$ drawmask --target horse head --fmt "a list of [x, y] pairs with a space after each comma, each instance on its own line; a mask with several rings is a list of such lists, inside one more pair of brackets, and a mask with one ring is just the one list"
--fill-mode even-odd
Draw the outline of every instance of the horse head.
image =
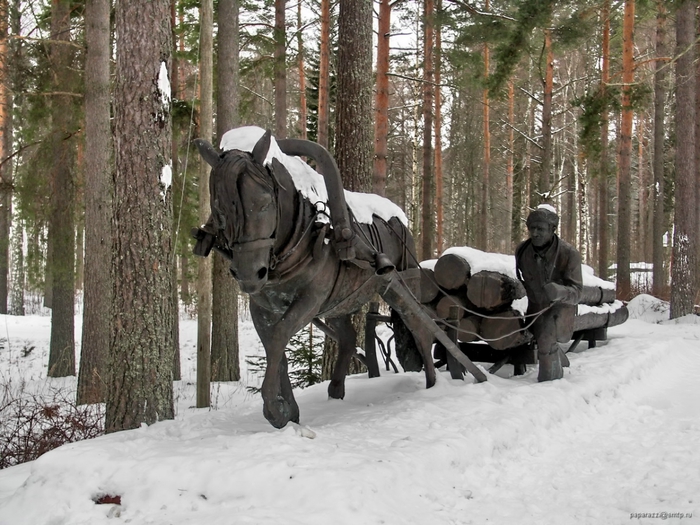
[[252, 152], [233, 150], [218, 154], [208, 142], [201, 139], [194, 140], [201, 155], [212, 168], [210, 176], [210, 189], [211, 219], [220, 243], [231, 258], [229, 271], [239, 283], [242, 291], [255, 294], [267, 284], [279, 220], [277, 196], [278, 184], [269, 169], [264, 164], [270, 144], [269, 130], [258, 142]]

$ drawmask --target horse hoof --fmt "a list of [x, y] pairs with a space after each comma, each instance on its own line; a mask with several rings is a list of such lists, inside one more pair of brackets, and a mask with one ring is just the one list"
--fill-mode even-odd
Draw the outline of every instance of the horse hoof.
[[263, 412], [264, 416], [273, 427], [280, 429], [284, 427], [290, 422], [299, 423], [299, 410], [297, 404], [288, 402], [282, 398], [277, 398], [275, 403], [265, 403], [263, 407]]
[[337, 382], [331, 381], [328, 388], [328, 394], [330, 398], [337, 399], [344, 399], [345, 393], [344, 382]]

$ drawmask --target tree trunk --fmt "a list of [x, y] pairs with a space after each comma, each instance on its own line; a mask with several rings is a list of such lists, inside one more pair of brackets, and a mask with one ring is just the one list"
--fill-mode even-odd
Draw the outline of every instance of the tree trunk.
[[[197, 359], [197, 385], [196, 406], [200, 408], [210, 406], [211, 352], [212, 296], [212, 265], [211, 258], [199, 258], [197, 285], [198, 300], [197, 304], [198, 326]], [[200, 122], [199, 137], [211, 141], [213, 133], [213, 111], [212, 107], [213, 85], [213, 0], [202, 0], [200, 10]], [[210, 166], [200, 157], [199, 180], [199, 216], [200, 224], [205, 224], [211, 211], [209, 185]]]
[[434, 0], [424, 0], [424, 16], [423, 20], [424, 34], [424, 53], [423, 84], [422, 88], [423, 94], [422, 108], [423, 116], [423, 150], [421, 200], [421, 247], [420, 256], [422, 260], [430, 259], [433, 255], [433, 238], [434, 230], [433, 205], [433, 153], [432, 136], [434, 93], [433, 81], [434, 71], [433, 55], [434, 45]]
[[631, 293], [630, 271], [631, 225], [631, 163], [633, 112], [631, 97], [632, 85], [634, 81], [634, 34], [635, 0], [625, 0], [623, 27], [623, 46], [622, 61], [623, 59], [620, 142], [619, 150], [618, 209], [617, 253], [617, 289], [618, 299], [629, 300]]
[[602, 13], [603, 23], [602, 54], [601, 95], [605, 101], [601, 117], [601, 142], [600, 169], [598, 182], [598, 275], [603, 279], [607, 279], [609, 263], [609, 250], [610, 226], [608, 206], [609, 165], [608, 160], [608, 139], [609, 127], [607, 103], [607, 88], [609, 81], [610, 22], [610, 0], [604, 0]]
[[[239, 295], [237, 282], [230, 275], [228, 261], [218, 254], [214, 254], [212, 325], [213, 329], [212, 342], [212, 381], [236, 381], [240, 379], [238, 323], [238, 303]], [[218, 0], [218, 20], [217, 107], [217, 135], [219, 140], [226, 131], [237, 126], [239, 119], [238, 115], [239, 97], [238, 83], [239, 73], [239, 5], [238, 0]]]
[[[483, 117], [483, 157], [480, 206], [481, 210], [479, 218], [478, 248], [485, 251], [489, 250], [488, 245], [489, 215], [490, 213], [490, 178], [491, 156], [491, 141], [490, 122], [489, 91], [486, 87], [482, 92], [483, 103], [482, 107]], [[485, 42], [483, 51], [484, 55], [484, 82], [488, 82], [489, 72], [489, 45]], [[485, 6], [485, 10], [489, 11], [489, 2], [486, 0]]]
[[372, 172], [373, 137], [372, 114], [372, 5], [370, 0], [340, 0], [338, 63], [343, 64], [338, 73], [338, 93], [336, 107], [336, 159], [345, 189], [352, 191], [367, 192], [372, 189]]
[[[4, 161], [12, 152], [12, 90], [7, 88], [10, 84], [11, 48], [8, 44], [8, 0], [0, 0], [0, 141], [0, 160]], [[0, 314], [8, 314], [8, 279], [10, 259], [10, 228], [12, 220], [12, 162], [4, 162], [0, 169]]]
[[[181, 361], [180, 356], [179, 319], [180, 297], [184, 299], [185, 295], [178, 296], [178, 273], [177, 254], [173, 255], [171, 273], [173, 281], [172, 287], [174, 311], [172, 331], [173, 335], [173, 380], [181, 380]], [[171, 63], [171, 94], [174, 99], [180, 99], [180, 85], [179, 76], [180, 63], [175, 52], [177, 48], [177, 36], [176, 32], [177, 18], [177, 0], [170, 0], [170, 10], [172, 34], [173, 56]], [[184, 185], [184, 173], [180, 177], [179, 148], [179, 131], [176, 126], [172, 126], [171, 147], [173, 182], [173, 195], [183, 195]], [[172, 229], [174, 238], [177, 238], [182, 214], [182, 198], [181, 203], [178, 207], [177, 214], [173, 212], [173, 222]], [[182, 285], [184, 290], [188, 282], [184, 278]], [[173, 250], [178, 250], [176, 245]], [[181, 260], [187, 260], [183, 256]]]
[[[435, 193], [436, 223], [436, 254], [439, 257], [444, 249], [444, 241], [443, 224], [444, 220], [443, 189], [442, 137], [442, 117], [441, 106], [442, 102], [440, 85], [441, 81], [441, 47], [442, 43], [441, 34], [441, 26], [438, 22], [436, 26], [435, 65], [435, 152], [434, 156], [435, 170], [435, 180], [436, 184]], [[442, 12], [441, 0], [437, 0], [437, 11]]]
[[697, 215], [695, 159], [695, 72], [693, 63], [695, 55], [695, 11], [697, 2], [690, 0], [680, 0], [676, 16], [676, 39], [677, 43], [675, 71], [676, 75], [676, 120], [675, 193], [676, 203], [674, 217], [673, 252], [671, 272], [671, 289], [670, 314], [672, 319], [692, 313], [695, 298], [696, 240]]
[[105, 402], [106, 369], [109, 351], [112, 298], [111, 265], [111, 244], [110, 239], [112, 211], [112, 189], [110, 107], [110, 0], [87, 0], [85, 15], [87, 52], [86, 56], [85, 79], [85, 169], [89, 176], [85, 177], [85, 275], [83, 321], [80, 364], [77, 395], [77, 404]]
[[105, 428], [107, 432], [134, 428], [174, 417], [172, 380], [172, 324], [173, 312], [171, 267], [172, 245], [172, 194], [170, 190], [171, 108], [168, 74], [171, 54], [171, 31], [168, 0], [144, 2], [122, 0], [117, 5], [115, 13], [116, 55], [116, 82], [114, 90], [115, 140], [119, 145], [115, 152], [115, 182], [113, 236], [113, 313]]
[[317, 140], [320, 145], [328, 149], [329, 147], [329, 125], [330, 103], [330, 27], [331, 20], [330, 7], [331, 0], [321, 0], [321, 21], [319, 78], [318, 99], [318, 135]]
[[375, 127], [374, 172], [372, 192], [384, 197], [385, 193], [387, 175], [388, 139], [389, 130], [388, 121], [389, 91], [389, 79], [388, 75], [389, 69], [390, 49], [391, 11], [390, 0], [380, 0], [378, 23], [377, 61], [375, 105]]
[[511, 79], [508, 84], [508, 120], [509, 124], [508, 139], [507, 168], [506, 166], [506, 211], [508, 215], [506, 225], [506, 231], [504, 235], [506, 242], [505, 253], [512, 253], [513, 247], [518, 241], [515, 235], [517, 232], [513, 225], [516, 219], [519, 221], [520, 215], [514, 209], [514, 153], [515, 149], [514, 130], [515, 126], [514, 101], [515, 101], [513, 80]]
[[542, 127], [542, 158], [540, 176], [538, 187], [541, 201], [551, 203], [550, 195], [552, 191], [551, 171], [552, 149], [552, 106], [553, 84], [553, 69], [554, 63], [550, 29], [544, 30], [545, 42], [545, 54], [546, 58], [545, 71], [545, 76], [543, 86]]
[[665, 184], [664, 169], [664, 153], [665, 131], [664, 122], [666, 89], [665, 85], [667, 48], [666, 47], [666, 9], [663, 1], [657, 0], [656, 57], [654, 83], [654, 143], [653, 176], [654, 180], [653, 199], [653, 233], [652, 244], [653, 276], [653, 286], [652, 293], [657, 297], [664, 297], [667, 292], [667, 273], [664, 268], [665, 258], [664, 254], [663, 237], [666, 231], [664, 203], [664, 188]]
[[300, 94], [299, 107], [299, 138], [303, 139], [307, 139], [307, 112], [306, 89], [305, 60], [303, 35], [302, 2], [297, 3], [297, 41], [298, 53], [297, 60], [299, 80], [299, 90]]
[[284, 140], [287, 136], [287, 111], [286, 90], [287, 86], [286, 75], [286, 14], [285, 10], [286, 6], [286, 0], [275, 0], [274, 55], [274, 74], [275, 96], [275, 138]]
[[[49, 377], [61, 377], [75, 374], [74, 307], [75, 258], [74, 199], [75, 192], [74, 169], [76, 123], [72, 107], [73, 101], [69, 94], [54, 94], [51, 101], [52, 127], [50, 138], [52, 146], [53, 160], [50, 172], [51, 206], [48, 235], [51, 248], [50, 268], [52, 291], [52, 310], [51, 335], [48, 373]], [[51, 25], [52, 40], [50, 55], [55, 93], [70, 93], [76, 86], [74, 70], [70, 67], [74, 51], [70, 43], [70, 2], [66, 0], [52, 0]]]
[[[371, 118], [372, 88], [372, 2], [368, 0], [340, 0], [338, 62], [344, 66], [338, 70], [338, 89], [336, 113], [336, 159], [344, 187], [350, 191], [367, 192], [371, 190], [372, 184], [373, 127]], [[324, 345], [323, 368], [322, 373], [323, 379], [328, 379], [337, 358], [337, 344], [327, 337]], [[358, 342], [364, 331], [362, 327], [364, 314], [361, 312], [353, 316], [353, 322], [358, 334]], [[356, 373], [362, 368], [352, 364], [349, 373]]]

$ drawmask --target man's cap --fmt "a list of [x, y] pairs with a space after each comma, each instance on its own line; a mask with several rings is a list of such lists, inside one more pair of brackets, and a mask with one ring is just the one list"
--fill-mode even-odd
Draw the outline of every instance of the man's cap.
[[544, 222], [550, 224], [555, 228], [558, 226], [559, 221], [559, 217], [556, 212], [556, 211], [551, 205], [545, 204], [540, 204], [537, 208], [528, 215], [526, 222], [527, 227], [536, 222]]

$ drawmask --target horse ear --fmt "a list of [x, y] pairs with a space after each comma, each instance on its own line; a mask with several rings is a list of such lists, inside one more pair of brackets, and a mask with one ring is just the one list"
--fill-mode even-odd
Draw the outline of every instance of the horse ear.
[[220, 161], [220, 156], [209, 142], [203, 139], [195, 139], [193, 142], [197, 147], [200, 154], [205, 161], [212, 167], [216, 167]]
[[271, 131], [268, 129], [255, 145], [252, 152], [252, 155], [255, 161], [262, 165], [263, 165], [269, 149], [271, 141]]

